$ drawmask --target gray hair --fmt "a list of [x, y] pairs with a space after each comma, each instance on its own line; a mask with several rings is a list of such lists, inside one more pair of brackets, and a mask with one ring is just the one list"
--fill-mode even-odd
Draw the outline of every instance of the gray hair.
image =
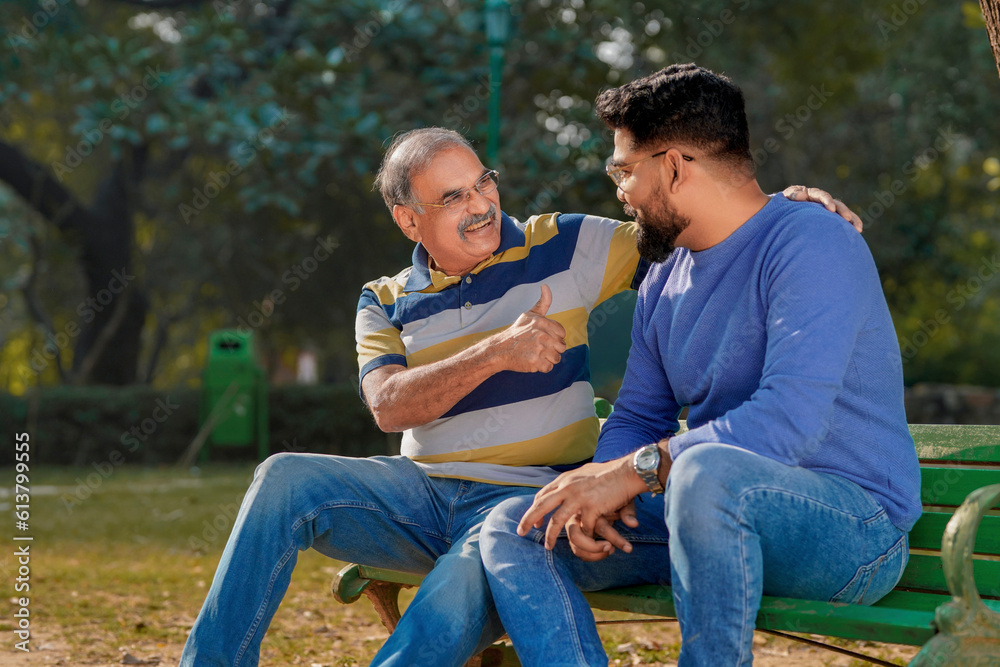
[[[416, 202], [412, 189], [412, 180], [419, 172], [428, 167], [435, 156], [442, 151], [457, 147], [463, 147], [475, 152], [467, 139], [457, 132], [445, 128], [431, 127], [412, 130], [398, 135], [394, 138], [387, 151], [375, 179], [375, 186], [380, 192], [390, 213], [395, 205], [411, 206]], [[414, 207], [418, 213], [423, 213], [422, 207]]]

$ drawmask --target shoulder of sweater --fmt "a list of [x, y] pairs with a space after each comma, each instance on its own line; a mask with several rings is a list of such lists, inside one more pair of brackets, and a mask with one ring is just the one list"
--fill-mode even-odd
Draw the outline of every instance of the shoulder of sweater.
[[840, 252], [851, 254], [858, 253], [870, 255], [866, 242], [860, 233], [856, 231], [852, 225], [840, 216], [814, 204], [789, 203], [773, 222], [769, 231], [767, 245], [779, 249], [787, 246], [798, 251], [813, 248], [821, 250], [826, 254], [836, 254]]
[[860, 236], [850, 223], [839, 215], [830, 211], [816, 203], [785, 202], [776, 212], [772, 227], [777, 230], [789, 229], [795, 231], [801, 231], [808, 228], [821, 233], [827, 233], [832, 236], [839, 234], [847, 236], [846, 232], [851, 232], [855, 235]]

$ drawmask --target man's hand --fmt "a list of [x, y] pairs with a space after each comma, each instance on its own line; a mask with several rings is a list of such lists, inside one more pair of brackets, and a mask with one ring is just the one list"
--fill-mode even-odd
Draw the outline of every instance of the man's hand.
[[[577, 469], [564, 473], [536, 493], [533, 503], [519, 523], [517, 531], [520, 536], [526, 535], [532, 526], [540, 529], [547, 514], [552, 513], [545, 534], [545, 547], [551, 550], [564, 526], [573, 519], [582, 536], [593, 536], [599, 520], [622, 509], [637, 495], [647, 490], [645, 483], [634, 473], [630, 455], [613, 461], [587, 464]], [[606, 538], [609, 534], [610, 524], [605, 518], [600, 533]], [[587, 545], [586, 541], [577, 539], [578, 543]], [[620, 549], [625, 546], [619, 542]]]
[[552, 294], [548, 285], [542, 284], [541, 289], [541, 296], [537, 303], [529, 310], [520, 315], [513, 325], [493, 337], [492, 345], [501, 358], [501, 363], [506, 369], [521, 372], [549, 372], [561, 359], [561, 355], [567, 348], [565, 341], [566, 331], [561, 324], [545, 317], [552, 302]]
[[[598, 518], [595, 524], [593, 535], [587, 535], [581, 526], [578, 517], [572, 517], [566, 526], [567, 536], [572, 552], [583, 561], [594, 562], [601, 560], [614, 553], [616, 547], [628, 553], [632, 552], [632, 546], [612, 525], [615, 521], [619, 520], [630, 528], [636, 528], [639, 524], [635, 510], [634, 501], [630, 501], [617, 512], [604, 515]], [[595, 539], [595, 536], [603, 537], [603, 540]]]
[[820, 203], [829, 211], [839, 214], [854, 226], [860, 234], [863, 230], [863, 223], [860, 217], [841, 201], [833, 198], [831, 194], [821, 189], [797, 185], [786, 187], [782, 194], [789, 200], [796, 201]]
[[530, 309], [519, 316], [513, 325], [442, 360], [409, 368], [401, 364], [390, 364], [375, 369], [366, 374], [362, 382], [362, 392], [380, 429], [386, 432], [394, 432], [423, 425], [439, 418], [494, 374], [506, 370], [525, 372], [549, 372], [559, 361], [566, 348], [564, 327], [556, 321], [547, 318], [546, 314], [552, 302], [552, 294], [548, 285], [541, 285], [541, 299]]

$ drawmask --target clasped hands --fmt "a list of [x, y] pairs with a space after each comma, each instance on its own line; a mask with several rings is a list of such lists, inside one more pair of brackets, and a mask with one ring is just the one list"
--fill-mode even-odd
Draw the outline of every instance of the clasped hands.
[[630, 553], [633, 546], [612, 525], [617, 519], [630, 529], [638, 526], [633, 498], [648, 489], [633, 469], [630, 455], [612, 461], [587, 464], [577, 469], [564, 473], [537, 493], [531, 506], [519, 522], [517, 533], [523, 537], [533, 528], [542, 528], [547, 514], [551, 513], [545, 533], [545, 547], [551, 550], [564, 527], [573, 553], [583, 560], [591, 562], [602, 560], [618, 549]]

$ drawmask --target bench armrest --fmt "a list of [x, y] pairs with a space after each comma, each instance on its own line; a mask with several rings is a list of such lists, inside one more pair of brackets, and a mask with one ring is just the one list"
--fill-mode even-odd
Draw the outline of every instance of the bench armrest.
[[910, 664], [910, 667], [967, 667], [996, 664], [997, 648], [1000, 643], [1000, 614], [987, 607], [979, 595], [974, 577], [973, 558], [977, 531], [983, 517], [1000, 499], [1000, 483], [978, 489], [969, 494], [948, 523], [944, 532], [942, 544], [942, 562], [945, 579], [954, 599], [936, 608], [934, 624], [938, 632], [923, 648]]
[[338, 572], [330, 584], [333, 595], [337, 601], [343, 604], [349, 604], [357, 601], [372, 581], [361, 575], [359, 566], [355, 564], [349, 564]]
[[[948, 587], [954, 598], [954, 605], [948, 608], [962, 608], [964, 613], [969, 613], [995, 616], [1000, 622], [1000, 615], [986, 607], [981, 600], [975, 581], [972, 556], [975, 546], [977, 532], [982, 519], [989, 510], [1000, 501], [1000, 483], [978, 489], [970, 493], [949, 521], [943, 534], [942, 547], [943, 570]], [[951, 622], [946, 618], [945, 623]], [[944, 616], [954, 615], [949, 613]]]

